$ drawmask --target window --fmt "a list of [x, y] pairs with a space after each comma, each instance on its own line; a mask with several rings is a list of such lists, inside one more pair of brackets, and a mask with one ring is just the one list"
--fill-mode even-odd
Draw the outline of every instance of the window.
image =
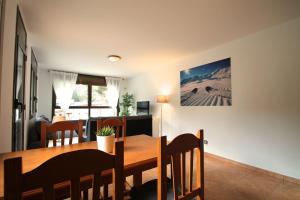
[[37, 73], [37, 68], [38, 66], [36, 58], [34, 53], [32, 49], [31, 52], [31, 70], [30, 87], [30, 109], [30, 118], [34, 117], [37, 111], [37, 78], [38, 80]]
[[[108, 106], [108, 101], [106, 97], [106, 82], [104, 77], [91, 76], [79, 74], [77, 80], [76, 86], [72, 96], [72, 102], [70, 107], [66, 113], [66, 118], [70, 120], [83, 119], [87, 119], [90, 117], [109, 116], [113, 116], [113, 109]], [[62, 111], [56, 102], [57, 102], [56, 95], [53, 89], [53, 106], [53, 114], [58, 115], [62, 114]]]
[[73, 100], [71, 104], [71, 106], [88, 106], [88, 85], [78, 84], [76, 84], [76, 86], [72, 96], [72, 100]]
[[97, 86], [93, 85], [92, 88], [92, 106], [106, 106], [108, 105], [108, 101], [106, 97], [106, 87], [104, 86]]

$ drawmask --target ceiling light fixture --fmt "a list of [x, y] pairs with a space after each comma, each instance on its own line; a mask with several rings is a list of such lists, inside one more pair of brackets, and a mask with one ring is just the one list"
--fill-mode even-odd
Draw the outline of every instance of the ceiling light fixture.
[[117, 55], [109, 55], [108, 58], [109, 61], [114, 62], [121, 60], [121, 57]]

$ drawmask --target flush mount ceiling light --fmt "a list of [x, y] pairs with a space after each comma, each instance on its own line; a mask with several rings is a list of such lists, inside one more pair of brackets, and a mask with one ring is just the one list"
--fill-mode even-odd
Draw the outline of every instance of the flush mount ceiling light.
[[109, 55], [108, 58], [109, 61], [114, 62], [121, 60], [121, 57], [117, 55]]

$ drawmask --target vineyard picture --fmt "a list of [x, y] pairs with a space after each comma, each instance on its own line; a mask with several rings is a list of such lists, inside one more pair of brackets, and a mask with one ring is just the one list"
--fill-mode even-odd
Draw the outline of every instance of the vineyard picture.
[[230, 57], [225, 59], [221, 60], [200, 66], [196, 67], [186, 70], [180, 71], [180, 87], [181, 105], [184, 106], [231, 106], [232, 104], [231, 76], [231, 61]]

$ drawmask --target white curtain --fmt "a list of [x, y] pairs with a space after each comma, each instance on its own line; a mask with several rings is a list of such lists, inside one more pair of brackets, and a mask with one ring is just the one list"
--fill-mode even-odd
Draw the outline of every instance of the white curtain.
[[63, 72], [57, 71], [51, 71], [50, 74], [54, 90], [57, 98], [57, 102], [63, 111], [65, 113], [71, 104], [72, 102], [72, 97], [76, 84], [76, 82], [78, 74], [74, 73]]
[[117, 108], [119, 96], [120, 90], [120, 86], [121, 78], [107, 77], [106, 76], [107, 91], [106, 95], [108, 100], [109, 106], [111, 106], [113, 109], [114, 115], [117, 115]]

